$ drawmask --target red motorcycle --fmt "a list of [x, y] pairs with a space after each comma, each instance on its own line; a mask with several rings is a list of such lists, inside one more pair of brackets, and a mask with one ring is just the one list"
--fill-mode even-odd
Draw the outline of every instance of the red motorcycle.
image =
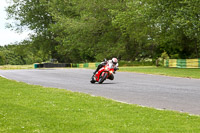
[[96, 74], [92, 76], [92, 78], [90, 82], [92, 83], [99, 82], [97, 83], [101, 84], [107, 79], [113, 80], [114, 78], [113, 74], [116, 72], [114, 71], [119, 69], [117, 68], [109, 67], [109, 64], [106, 65], [100, 69], [99, 70]]

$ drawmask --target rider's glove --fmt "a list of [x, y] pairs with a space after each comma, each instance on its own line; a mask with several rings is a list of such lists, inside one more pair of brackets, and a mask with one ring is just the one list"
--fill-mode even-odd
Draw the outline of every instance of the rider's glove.
[[114, 71], [119, 70], [119, 68], [114, 68]]

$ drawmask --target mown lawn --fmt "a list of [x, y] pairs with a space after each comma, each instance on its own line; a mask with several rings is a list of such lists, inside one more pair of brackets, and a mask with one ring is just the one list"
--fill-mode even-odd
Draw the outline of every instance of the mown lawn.
[[49, 88], [38, 86], [30, 85], [20, 82], [11, 81], [0, 77], [0, 132], [5, 133], [21, 133], [25, 132], [42, 133], [59, 133], [61, 132], [66, 133], [70, 132], [77, 133], [86, 133], [95, 132], [110, 133], [114, 132], [121, 133], [182, 133], [196, 133], [200, 132], [200, 116], [193, 116], [185, 113], [181, 113], [170, 111], [164, 111], [122, 103], [100, 97], [95, 97], [85, 94], [75, 92], [71, 92], [63, 89]]
[[195, 78], [196, 78], [200, 79], [200, 69], [180, 68], [173, 68], [157, 67], [152, 66], [148, 67], [143, 67], [139, 66], [141, 67], [120, 67], [120, 70], [118, 71], [134, 72], [136, 72], [148, 74], [153, 74], [162, 75], [178, 77]]

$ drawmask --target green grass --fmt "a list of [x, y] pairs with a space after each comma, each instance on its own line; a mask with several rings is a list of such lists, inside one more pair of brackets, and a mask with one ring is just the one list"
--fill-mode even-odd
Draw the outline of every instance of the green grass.
[[196, 69], [182, 68], [171, 68], [157, 67], [152, 66], [148, 67], [120, 67], [120, 70], [118, 71], [134, 72], [149, 74], [163, 75], [170, 76], [179, 77], [196, 78], [200, 79], [200, 69]]
[[0, 65], [0, 70], [5, 70], [18, 69], [32, 69], [35, 67], [32, 65]]
[[5, 133], [21, 133], [26, 132], [40, 133], [66, 133], [70, 132], [79, 133], [86, 133], [95, 132], [110, 133], [114, 132], [121, 133], [128, 133], [130, 132], [139, 133], [195, 133], [200, 132], [200, 116], [193, 116], [185, 113], [181, 113], [170, 111], [164, 111], [122, 103], [100, 97], [95, 97], [85, 94], [67, 91], [62, 89], [48, 88], [26, 84], [21, 82], [17, 82], [5, 79], [0, 77], [0, 132]]

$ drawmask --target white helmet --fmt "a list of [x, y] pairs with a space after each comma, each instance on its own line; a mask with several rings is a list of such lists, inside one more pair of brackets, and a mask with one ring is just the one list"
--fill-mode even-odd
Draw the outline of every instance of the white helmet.
[[112, 58], [112, 63], [116, 65], [118, 62], [117, 58]]

